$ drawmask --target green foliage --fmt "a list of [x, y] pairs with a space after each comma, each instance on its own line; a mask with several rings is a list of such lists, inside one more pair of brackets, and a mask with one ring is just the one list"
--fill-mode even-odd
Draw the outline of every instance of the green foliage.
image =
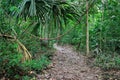
[[61, 41], [63, 42], [61, 43], [67, 43], [68, 45], [68, 43], [73, 45], [77, 45], [80, 41], [80, 39], [77, 34], [72, 31], [68, 34], [70, 35], [67, 35], [64, 37], [63, 38]]
[[23, 75], [22, 80], [38, 80], [34, 77], [32, 78], [28, 76], [24, 76]]
[[[42, 1], [44, 0], [38, 1], [40, 0], [23, 0], [23, 1], [19, 7], [17, 7], [21, 0], [1, 0], [0, 3], [0, 43], [0, 57], [1, 55], [0, 62], [0, 74], [1, 76], [9, 79], [12, 80], [18, 79], [18, 80], [22, 79], [25, 80], [29, 80], [31, 79], [31, 75], [29, 78], [28, 73], [28, 71], [35, 71], [39, 73], [41, 70], [45, 69], [50, 62], [49, 57], [52, 55], [50, 54], [41, 55], [44, 53], [48, 50], [48, 47], [41, 48], [40, 41], [39, 39], [32, 36], [31, 37], [31, 33], [37, 36], [41, 37], [52, 36], [52, 34], [55, 34], [56, 37], [56, 33], [61, 32], [58, 34], [61, 34], [62, 28], [65, 28], [65, 25], [69, 19], [74, 20], [72, 19], [77, 20], [79, 15], [74, 5], [68, 3], [68, 2], [53, 0], [48, 1], [48, 0]], [[23, 43], [28, 50], [33, 56], [33, 60], [27, 61], [22, 63], [21, 60], [24, 56], [22, 56], [22, 53], [18, 53], [17, 48], [18, 50], [19, 45], [15, 42], [8, 38], [5, 38], [1, 35], [5, 35], [16, 37], [19, 41]], [[17, 15], [24, 17], [25, 19], [24, 21], [22, 18], [17, 18], [18, 22], [12, 15], [13, 14], [15, 14], [15, 12], [19, 14]], [[34, 26], [31, 27], [31, 26], [27, 24], [31, 24], [32, 21], [33, 25], [35, 22], [38, 22], [38, 24]], [[35, 55], [39, 56], [39, 58], [36, 58]]]
[[[102, 54], [96, 55], [95, 60], [95, 65], [100, 67], [105, 70], [116, 69], [120, 69], [120, 59], [119, 59], [120, 57], [119, 52], [120, 48], [119, 45], [120, 45], [119, 41], [120, 31], [119, 32], [120, 28], [119, 29], [120, 23], [119, 25], [120, 17], [119, 19], [120, 14], [118, 8], [120, 8], [120, 5], [118, 1], [110, 0], [112, 1], [105, 1], [102, 5], [101, 3], [97, 3], [94, 8], [95, 8], [96, 11], [96, 7], [97, 5], [99, 9], [98, 10], [93, 16], [91, 13], [90, 20], [90, 46], [93, 50], [95, 47], [93, 46], [97, 44], [99, 45], [98, 48], [100, 48], [102, 50]], [[94, 22], [94, 23], [91, 22], [95, 21]]]
[[[71, 4], [67, 1], [51, 0], [48, 1], [48, 0], [41, 1], [37, 0], [30, 0], [28, 1], [24, 0], [20, 3], [22, 4], [18, 7], [20, 8], [18, 12], [16, 12], [16, 15], [21, 18], [21, 17], [25, 19], [26, 20], [30, 19], [34, 21], [34, 22], [38, 22], [39, 23], [32, 28], [33, 30], [31, 31], [34, 35], [42, 37], [56, 37], [58, 33], [59, 34], [62, 34], [62, 31], [65, 26], [69, 20], [72, 20], [77, 21], [79, 16], [79, 13], [76, 7], [74, 6], [76, 5]], [[40, 5], [42, 6], [39, 6]]]
[[24, 76], [23, 75], [22, 80], [30, 80], [32, 78], [28, 76]]
[[23, 57], [21, 53], [18, 53], [17, 48], [18, 48], [18, 44], [13, 42], [4, 40], [5, 39], [0, 39], [0, 43], [1, 41], [0, 46], [1, 46], [0, 49], [0, 57], [1, 55], [0, 60], [0, 75], [5, 76], [3, 75], [7, 75], [4, 77], [12, 79], [17, 79], [18, 77], [18, 79], [23, 76], [27, 76], [28, 72], [29, 71], [33, 71], [31, 70], [39, 72], [45, 68], [47, 67], [47, 66], [50, 62], [49, 58], [46, 53], [46, 55], [41, 55], [41, 57], [39, 59], [27, 61], [23, 63], [21, 63], [21, 61], [22, 57]]
[[103, 69], [104, 70], [108, 70], [115, 69], [113, 70], [117, 69], [116, 70], [120, 69], [120, 55], [119, 55], [116, 53], [112, 54], [104, 53], [105, 54], [100, 54], [96, 56], [94, 65], [95, 65]]
[[[108, 69], [106, 70], [113, 69], [120, 69], [120, 58], [119, 54], [120, 50], [120, 26], [119, 28], [120, 24], [120, 2], [116, 0], [112, 0], [104, 1], [98, 0], [98, 2], [97, 0], [91, 9], [90, 8], [89, 15], [89, 22], [90, 40], [90, 48], [92, 52], [95, 48], [96, 50], [96, 44], [98, 45], [97, 49], [98, 48], [102, 50], [102, 54], [97, 55], [96, 53], [95, 55], [95, 65], [101, 67], [103, 69]], [[84, 16], [80, 24], [73, 29], [75, 30], [71, 30], [71, 32], [65, 36], [63, 37], [61, 41], [64, 43], [73, 44], [75, 46], [77, 46], [77, 48], [85, 50], [86, 48], [86, 30], [86, 26], [85, 21], [86, 23], [86, 17]], [[65, 29], [65, 30], [69, 30], [70, 26], [74, 25], [70, 21]], [[95, 53], [91, 53], [91, 55], [93, 54]]]
[[25, 70], [29, 71], [31, 70], [38, 71], [36, 72], [40, 73], [40, 71], [44, 69], [46, 66], [47, 68], [47, 66], [50, 62], [50, 61], [47, 56], [43, 55], [39, 58], [41, 59], [27, 61], [23, 63], [23, 67], [27, 68]]
[[22, 56], [21, 54], [17, 52], [18, 44], [16, 43], [10, 42], [12, 41], [7, 41], [3, 39], [0, 39], [0, 43], [1, 41], [0, 46], [1, 46], [0, 49], [0, 57], [1, 55], [0, 60], [0, 75], [4, 75], [2, 76], [7, 75], [4, 77], [11, 77], [11, 78], [15, 76], [17, 72], [17, 70], [15, 73], [15, 70], [19, 69], [20, 64]]
[[[40, 55], [42, 54], [47, 51], [48, 51], [48, 47], [42, 47], [41, 49], [41, 42], [38, 38], [42, 37], [44, 38], [55, 37], [62, 34], [68, 30], [76, 24], [74, 21], [77, 21], [80, 15], [80, 12], [83, 13], [86, 5], [84, 0], [64, 0], [66, 1], [58, 0], [1, 0], [0, 3], [0, 34], [4, 34], [14, 36], [22, 42], [33, 56], [34, 59], [23, 63], [21, 63], [21, 59], [23, 56], [17, 51], [18, 45], [16, 42], [13, 42], [8, 39], [1, 36], [0, 37], [0, 75], [4, 76], [7, 78], [15, 78], [11, 80], [18, 79], [29, 80], [32, 78], [26, 75], [28, 75], [28, 71], [32, 71], [33, 70], [37, 72], [39, 72], [45, 68], [50, 62], [49, 58], [49, 54], [45, 55]], [[95, 55], [95, 65], [107, 70], [112, 69], [120, 69], [120, 54], [119, 56], [120, 48], [120, 27], [119, 29], [120, 23], [120, 2], [117, 0], [97, 0], [93, 6], [89, 11], [89, 17], [90, 45], [90, 50], [94, 50], [97, 43], [99, 48], [102, 50], [102, 54]], [[70, 31], [70, 33], [64, 36], [61, 40], [62, 43], [66, 43], [71, 44], [77, 46], [78, 49], [84, 49], [85, 51], [86, 43], [86, 35], [86, 16], [82, 16], [82, 20], [81, 20], [80, 24], [76, 25], [74, 29]], [[10, 14], [16, 14], [21, 17], [16, 17], [18, 18], [18, 22], [17, 24], [16, 19]], [[36, 36], [38, 36], [37, 38], [32, 36], [31, 37], [31, 33]], [[38, 24], [31, 26], [32, 25], [28, 25], [32, 23], [34, 24], [36, 23]], [[36, 59], [35, 55], [39, 56], [39, 59]], [[20, 2], [22, 4], [17, 7]], [[26, 19], [21, 19], [24, 18]]]
[[[79, 34], [81, 34], [77, 31], [79, 30], [77, 25], [76, 28], [74, 28], [67, 34], [61, 38], [61, 42], [64, 43], [71, 44], [75, 45], [79, 43], [80, 39]], [[67, 31], [74, 26], [75, 22], [74, 22], [70, 20], [69, 21], [64, 29], [65, 30], [61, 33], [63, 33]]]

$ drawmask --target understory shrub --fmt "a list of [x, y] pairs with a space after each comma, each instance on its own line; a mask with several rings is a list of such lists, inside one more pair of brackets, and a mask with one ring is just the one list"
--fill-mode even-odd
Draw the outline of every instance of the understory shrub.
[[22, 65], [25, 69], [25, 70], [29, 71], [33, 70], [39, 73], [40, 73], [40, 71], [47, 67], [47, 66], [50, 62], [50, 61], [46, 55], [41, 55], [40, 59], [33, 60], [25, 61]]
[[0, 78], [1, 80], [4, 76], [6, 79], [13, 80], [27, 80], [27, 79], [29, 80], [35, 76], [30, 74], [29, 71], [35, 71], [39, 73], [41, 70], [45, 69], [50, 62], [49, 58], [47, 54], [42, 54], [39, 59], [30, 60], [30, 61], [21, 62], [22, 57], [23, 57], [21, 52], [20, 54], [17, 50], [18, 48], [18, 44], [12, 41], [6, 40], [8, 39], [1, 38], [0, 41]]
[[105, 54], [100, 54], [95, 57], [95, 61], [94, 65], [100, 67], [104, 70], [109, 70], [113, 69], [117, 70], [120, 69], [120, 55], [116, 53], [111, 54], [107, 53], [103, 53]]

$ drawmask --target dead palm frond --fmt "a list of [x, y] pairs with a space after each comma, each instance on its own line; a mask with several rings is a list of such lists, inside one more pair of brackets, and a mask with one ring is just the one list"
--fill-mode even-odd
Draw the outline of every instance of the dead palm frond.
[[23, 54], [23, 56], [21, 60], [22, 62], [28, 60], [32, 59], [32, 57], [30, 53], [25, 46], [26, 45], [24, 45], [17, 39], [16, 39], [15, 35], [14, 37], [10, 35], [0, 34], [0, 38], [1, 37], [5, 39], [9, 40], [18, 44], [18, 52]]
[[19, 46], [18, 47], [18, 52], [23, 53], [23, 55], [22, 62], [28, 60], [30, 60], [32, 57], [30, 53], [22, 43], [18, 40], [15, 41], [17, 42]]

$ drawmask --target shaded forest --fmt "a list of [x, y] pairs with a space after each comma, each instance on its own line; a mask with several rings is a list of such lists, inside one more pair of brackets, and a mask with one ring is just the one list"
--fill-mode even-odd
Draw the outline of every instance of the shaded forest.
[[[85, 62], [88, 66], [93, 67], [99, 67], [102, 73], [102, 78], [96, 80], [120, 80], [119, 74], [120, 66], [120, 27], [120, 0], [0, 0], [0, 80], [43, 80], [35, 78], [38, 74], [42, 74], [44, 70], [48, 69], [50, 64], [54, 62], [54, 57], [56, 50], [53, 45], [57, 44], [63, 46], [67, 45], [72, 46], [73, 49], [81, 55], [85, 56]], [[68, 52], [65, 50], [70, 48], [66, 48], [62, 51]], [[71, 55], [67, 53], [68, 57]], [[81, 80], [83, 79], [76, 79], [77, 80]], [[59, 80], [57, 79], [51, 79], [54, 80]], [[70, 80], [75, 80], [73, 79], [67, 79]], [[46, 80], [51, 80], [50, 78]], [[62, 80], [67, 80], [66, 78]], [[72, 58], [68, 58], [69, 60]], [[73, 51], [70, 52], [74, 53]], [[45, 80], [47, 79], [42, 79]], [[92, 79], [87, 79], [90, 80]]]

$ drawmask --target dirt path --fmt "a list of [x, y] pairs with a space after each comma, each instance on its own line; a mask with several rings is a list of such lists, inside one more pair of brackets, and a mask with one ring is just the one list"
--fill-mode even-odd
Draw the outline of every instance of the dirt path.
[[81, 55], [74, 51], [71, 47], [67, 46], [59, 46], [55, 44], [54, 43], [54, 47], [56, 50], [55, 54], [53, 58], [53, 63], [50, 65], [53, 67], [45, 71], [43, 75], [39, 75], [39, 79], [37, 80], [103, 80], [101, 79], [100, 79], [99, 74], [100, 76], [100, 72], [99, 68], [89, 68], [87, 64], [86, 66], [85, 57]]

